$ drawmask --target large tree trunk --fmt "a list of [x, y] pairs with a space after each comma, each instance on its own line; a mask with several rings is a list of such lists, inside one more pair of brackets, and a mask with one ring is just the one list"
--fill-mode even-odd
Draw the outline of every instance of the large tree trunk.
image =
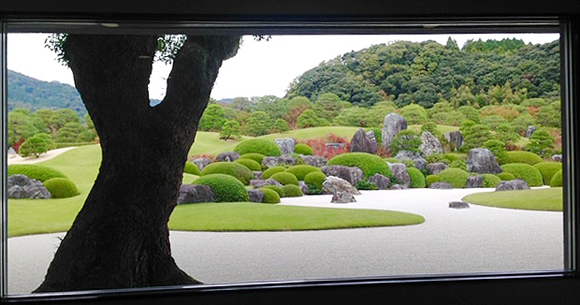
[[148, 86], [157, 40], [157, 36], [70, 35], [64, 45], [65, 55], [73, 72], [76, 86], [95, 125], [102, 146], [102, 162], [97, 179], [83, 207], [56, 253], [43, 283], [35, 292], [141, 287], [199, 283], [177, 267], [171, 255], [167, 222], [175, 206], [188, 152], [194, 140], [199, 120], [208, 102], [210, 93], [222, 61], [234, 55], [238, 47], [239, 37], [219, 36], [211, 37], [201, 36], [189, 37], [177, 55], [168, 79], [166, 98], [154, 108], [149, 105]]

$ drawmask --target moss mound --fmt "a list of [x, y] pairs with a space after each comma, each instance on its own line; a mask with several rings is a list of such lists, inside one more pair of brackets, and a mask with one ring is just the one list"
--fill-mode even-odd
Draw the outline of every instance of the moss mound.
[[321, 169], [317, 167], [309, 165], [296, 165], [287, 169], [286, 171], [295, 175], [297, 179], [302, 181], [304, 180], [306, 175], [312, 172], [319, 172], [323, 173]]
[[262, 179], [266, 179], [270, 178], [273, 174], [280, 172], [284, 172], [286, 171], [286, 167], [280, 166], [274, 166], [265, 170], [262, 175]]
[[292, 174], [287, 172], [279, 172], [274, 174], [269, 178], [271, 178], [279, 182], [283, 185], [285, 185], [292, 184], [298, 186], [298, 180], [295, 175]]
[[411, 188], [425, 188], [426, 186], [426, 182], [425, 177], [422, 172], [418, 169], [414, 167], [408, 167], [407, 170], [411, 180]]
[[79, 192], [76, 186], [70, 179], [66, 178], [52, 178], [43, 182], [44, 185], [50, 193], [52, 198], [67, 198], [79, 195]]
[[503, 181], [507, 181], [516, 179], [516, 177], [511, 173], [506, 172], [502, 172], [502, 173], [497, 174], [497, 178], [498, 177]]
[[309, 173], [304, 177], [304, 181], [309, 188], [313, 188], [317, 190], [322, 190], [322, 185], [327, 176], [324, 173], [320, 172], [314, 171]]
[[522, 163], [512, 163], [506, 164], [501, 166], [504, 172], [512, 173], [516, 179], [520, 179], [525, 181], [529, 187], [542, 186], [543, 184], [543, 180], [541, 172], [533, 166], [528, 164]]
[[544, 185], [550, 185], [552, 179], [557, 172], [562, 170], [562, 163], [558, 162], [541, 162], [533, 165], [535, 168], [539, 170], [542, 175]]
[[194, 164], [190, 162], [186, 162], [184, 172], [190, 174], [191, 174], [199, 176], [200, 175], [200, 171], [196, 164]]
[[427, 175], [429, 176], [425, 177], [426, 186], [429, 187], [434, 183], [437, 182], [441, 182], [441, 177], [438, 175]]
[[250, 180], [254, 178], [254, 173], [245, 166], [241, 164], [233, 162], [216, 162], [208, 165], [204, 167], [199, 176], [204, 176], [214, 174], [223, 174], [231, 176], [241, 181], [244, 185], [248, 185]]
[[275, 191], [269, 188], [259, 188], [264, 192], [264, 196], [262, 202], [264, 203], [273, 204], [280, 203], [280, 198], [279, 194]]
[[285, 194], [282, 188], [275, 185], [266, 185], [259, 189], [263, 189], [265, 188], [270, 189], [274, 191], [278, 194], [280, 198], [285, 197]]
[[306, 144], [298, 144], [295, 146], [294, 153], [298, 154], [309, 155], [313, 155], [313, 148]]
[[327, 162], [328, 165], [340, 165], [352, 167], [355, 166], [360, 168], [363, 172], [366, 178], [370, 177], [377, 173], [381, 174], [391, 179], [393, 178], [391, 170], [383, 159], [376, 155], [371, 154], [362, 152], [355, 152], [353, 153], [347, 153], [336, 156]]
[[237, 159], [251, 159], [255, 161], [261, 165], [264, 157], [265, 157], [265, 155], [260, 153], [247, 153], [242, 155]]
[[68, 178], [65, 174], [55, 169], [46, 166], [34, 164], [14, 164], [8, 166], [8, 175], [14, 175], [19, 174], [27, 176], [31, 179], [35, 179], [44, 182], [52, 178]]
[[247, 202], [250, 200], [249, 195], [244, 185], [237, 179], [229, 175], [223, 174], [210, 174], [197, 178], [194, 183], [195, 184], [207, 185], [210, 186], [215, 195], [216, 202]]
[[285, 197], [299, 197], [303, 196], [303, 194], [300, 188], [300, 187], [297, 186], [292, 184], [287, 184], [282, 187], [282, 189], [285, 195]]
[[550, 183], [550, 187], [562, 187], [563, 185], [563, 171], [561, 170], [554, 174], [554, 175]]
[[520, 163], [524, 163], [526, 164], [533, 165], [537, 163], [543, 162], [543, 159], [539, 156], [538, 155], [531, 152], [523, 151], [508, 151], [507, 154], [507, 158], [505, 158], [505, 160], [503, 164]]
[[448, 168], [444, 170], [439, 174], [441, 182], [445, 182], [450, 184], [454, 188], [466, 188], [467, 181], [470, 175], [467, 171], [457, 168]]
[[492, 174], [482, 174], [483, 180], [483, 187], [486, 188], [493, 188], [497, 187], [502, 180], [497, 176]]
[[239, 158], [233, 162], [236, 163], [237, 163], [245, 166], [252, 171], [261, 171], [262, 169], [262, 168], [261, 164], [251, 159], [242, 159]]
[[251, 139], [240, 142], [233, 150], [241, 155], [252, 153], [257, 153], [262, 154], [266, 156], [280, 156], [281, 154], [280, 147], [271, 140], [264, 139], [261, 138]]

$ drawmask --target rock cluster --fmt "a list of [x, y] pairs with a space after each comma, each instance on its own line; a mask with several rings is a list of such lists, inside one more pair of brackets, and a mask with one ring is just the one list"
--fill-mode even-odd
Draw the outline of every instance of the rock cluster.
[[350, 146], [350, 152], [364, 152], [368, 153], [375, 154], [377, 150], [377, 143], [373, 131], [369, 131], [367, 134], [361, 127], [354, 135], [351, 141]]
[[350, 193], [354, 195], [360, 195], [361, 193], [351, 184], [347, 181], [341, 178], [333, 176], [328, 176], [323, 183], [323, 192], [326, 194], [334, 194], [339, 192], [343, 192]]
[[210, 186], [206, 185], [201, 185], [183, 184], [180, 188], [179, 195], [177, 200], [177, 204], [195, 203], [204, 202], [214, 202], [215, 198], [214, 194]]
[[501, 183], [496, 187], [496, 191], [513, 190], [521, 190], [530, 189], [526, 182], [520, 179], [516, 179], [512, 180], [499, 182]]
[[364, 179], [364, 173], [360, 168], [356, 167], [350, 167], [339, 165], [329, 165], [322, 167], [322, 171], [325, 175], [338, 177], [344, 179], [352, 185], [354, 185], [359, 181]]
[[223, 152], [225, 153], [220, 153], [216, 158], [217, 161], [230, 162], [232, 162], [236, 160], [240, 157], [240, 154], [236, 152]]
[[421, 135], [421, 139], [422, 143], [419, 147], [419, 149], [425, 157], [435, 154], [442, 154], [443, 152], [443, 147], [441, 143], [437, 137], [436, 137], [428, 131], [424, 131]]
[[403, 188], [408, 188], [411, 184], [411, 179], [407, 171], [407, 167], [405, 164], [401, 163], [392, 163], [394, 164], [389, 164], [390, 169], [394, 177], [399, 183]]
[[24, 175], [10, 175], [7, 180], [7, 194], [8, 198], [17, 199], [46, 199], [51, 198], [51, 195], [42, 182], [35, 179], [31, 179]]

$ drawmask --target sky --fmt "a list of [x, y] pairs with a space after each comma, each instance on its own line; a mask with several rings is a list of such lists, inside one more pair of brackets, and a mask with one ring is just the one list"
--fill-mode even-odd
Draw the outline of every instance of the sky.
[[[432, 40], [444, 45], [449, 37], [455, 40], [460, 48], [469, 39], [491, 39], [516, 38], [521, 39], [526, 43], [546, 43], [559, 39], [559, 34], [456, 34], [446, 35], [342, 35], [326, 36], [319, 35], [303, 36], [273, 36], [270, 40], [255, 41], [251, 36], [245, 37], [237, 55], [223, 63], [211, 94], [212, 98], [219, 100], [227, 98], [272, 95], [283, 98], [290, 83], [304, 72], [315, 67], [321, 63], [348, 52], [361, 50], [375, 44], [390, 43], [398, 41], [419, 41]], [[44, 46], [45, 34], [8, 34], [7, 55], [8, 69], [45, 81], [56, 81], [74, 86], [72, 72], [66, 67], [57, 62], [55, 54]], [[159, 62], [154, 64], [150, 82], [150, 98], [161, 100], [165, 93], [165, 81], [171, 67]]]

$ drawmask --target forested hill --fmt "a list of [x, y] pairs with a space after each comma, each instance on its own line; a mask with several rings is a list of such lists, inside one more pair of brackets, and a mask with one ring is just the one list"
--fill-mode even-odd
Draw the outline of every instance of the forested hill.
[[480, 41], [469, 41], [460, 49], [455, 41], [450, 38], [445, 46], [433, 41], [415, 42], [401, 41], [390, 44], [375, 45], [357, 52], [351, 52], [327, 61], [299, 76], [290, 86], [286, 97], [304, 96], [312, 100], [317, 100], [318, 96], [324, 93], [334, 93], [344, 100], [360, 106], [370, 106], [389, 97], [400, 107], [413, 103], [429, 108], [441, 98], [449, 100], [459, 93], [477, 95], [493, 95], [494, 91], [509, 90], [527, 98], [543, 97], [548, 98], [559, 98], [559, 46], [558, 41], [540, 45], [526, 45], [522, 40], [512, 39]]
[[78, 91], [72, 86], [58, 82], [48, 82], [29, 77], [14, 71], [8, 70], [8, 110], [10, 111], [16, 108], [26, 108], [33, 111], [43, 108], [56, 109], [67, 108], [73, 110], [83, 117], [86, 112], [85, 106], [82, 102]]

